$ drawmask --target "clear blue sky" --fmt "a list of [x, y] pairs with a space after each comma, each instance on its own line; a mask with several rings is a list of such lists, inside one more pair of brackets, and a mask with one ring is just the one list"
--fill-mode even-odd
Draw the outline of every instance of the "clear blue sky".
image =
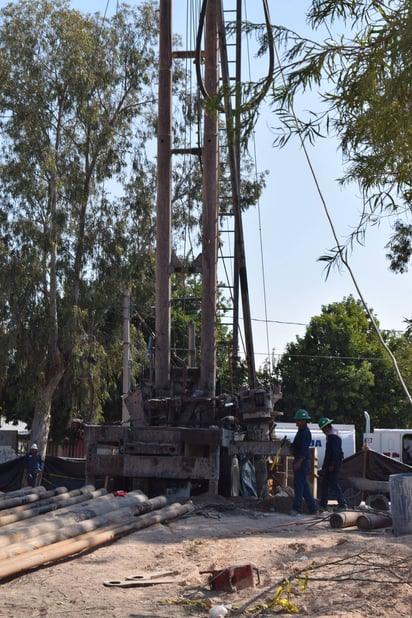
[[[266, 189], [259, 206], [245, 216], [244, 223], [249, 286], [256, 358], [258, 367], [274, 348], [276, 355], [283, 352], [286, 344], [305, 332], [305, 327], [313, 316], [319, 314], [323, 305], [340, 301], [350, 294], [357, 295], [348, 273], [333, 271], [325, 281], [324, 267], [317, 259], [332, 248], [335, 244], [304, 155], [296, 139], [281, 151], [273, 149], [271, 128], [278, 123], [267, 107], [262, 113], [257, 127], [254, 145], [258, 170], [269, 170]], [[405, 330], [404, 317], [412, 317], [411, 296], [412, 274], [396, 275], [390, 273], [385, 255], [389, 232], [387, 223], [373, 229], [367, 235], [365, 247], [356, 246], [350, 261], [362, 293], [384, 329]], [[309, 151], [316, 175], [340, 238], [344, 240], [357, 223], [361, 205], [356, 187], [341, 189], [335, 180], [342, 175], [341, 158], [334, 140], [324, 140]], [[302, 34], [319, 39], [320, 35], [311, 34], [306, 23], [305, 13], [310, 4], [308, 0], [269, 0], [272, 22], [289, 27]], [[70, 0], [73, 7], [85, 12], [114, 13], [118, 0]], [[174, 30], [184, 36], [187, 1], [174, 0]], [[251, 21], [263, 22], [261, 3], [257, 0], [248, 0], [246, 4], [247, 16]], [[224, 8], [232, 8], [236, 4], [234, 0], [224, 0]], [[258, 65], [251, 56], [252, 71]], [[308, 108], [313, 102], [313, 94], [307, 104]], [[266, 313], [264, 298], [264, 289], [266, 296]], [[0, 0], [0, 7], [7, 3]]]

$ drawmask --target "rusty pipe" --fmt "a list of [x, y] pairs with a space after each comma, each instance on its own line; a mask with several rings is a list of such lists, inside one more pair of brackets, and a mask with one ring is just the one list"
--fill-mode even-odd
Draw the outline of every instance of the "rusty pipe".
[[374, 529], [392, 527], [392, 518], [388, 513], [387, 515], [379, 513], [366, 513], [359, 516], [357, 522], [357, 528], [364, 530], [370, 530]]
[[331, 528], [338, 528], [344, 528], [356, 526], [357, 520], [359, 516], [359, 511], [344, 511], [332, 513], [329, 519]]
[[34, 503], [37, 504], [49, 499], [58, 497], [58, 496], [68, 492], [67, 487], [59, 487], [54, 489], [45, 491], [38, 494], [26, 494], [23, 500], [20, 498], [5, 499], [1, 505], [0, 518], [6, 511], [6, 515], [10, 511], [24, 510], [26, 508], [30, 508]]
[[3, 500], [11, 498], [20, 497], [24, 496], [28, 494], [39, 493], [44, 493], [46, 490], [44, 486], [40, 486], [36, 487], [27, 486], [22, 488], [8, 492], [0, 492], [0, 509], [2, 504]]
[[66, 540], [50, 545], [47, 549], [41, 548], [16, 557], [7, 559], [0, 562], [0, 580], [9, 577], [39, 566], [46, 564], [113, 541], [123, 536], [158, 523], [172, 520], [193, 510], [193, 506], [190, 502], [184, 505], [176, 503], [152, 513], [147, 513], [138, 517], [134, 517], [121, 525], [100, 530], [82, 535], [74, 539]]
[[80, 490], [74, 490], [65, 494], [60, 495], [45, 501], [37, 502], [33, 504], [29, 504], [11, 509], [8, 512], [0, 513], [0, 527], [28, 519], [53, 511], [69, 507], [77, 504], [81, 504], [99, 496], [107, 494], [107, 490], [103, 489], [79, 493]]
[[41, 486], [34, 488], [29, 488], [32, 490], [30, 492], [26, 492], [14, 497], [7, 497], [7, 495], [1, 499], [0, 504], [0, 509], [5, 509], [35, 501], [40, 500], [42, 495], [46, 492], [45, 488]]
[[135, 509], [140, 503], [149, 500], [141, 491], [136, 490], [121, 498], [115, 498], [112, 494], [108, 494], [96, 499], [88, 506], [82, 506], [72, 509], [68, 509], [64, 512], [60, 511], [58, 515], [49, 515], [46, 517], [42, 517], [25, 527], [20, 526], [9, 529], [5, 526], [0, 532], [0, 548], [28, 538], [32, 538], [41, 534], [52, 531], [77, 522], [94, 518], [105, 513], [116, 511], [125, 508]]
[[69, 491], [66, 487], [59, 487], [42, 494], [39, 501], [37, 501], [33, 504], [29, 503], [16, 506], [9, 509], [3, 509], [0, 513], [0, 517], [11, 512], [15, 513], [27, 509], [36, 508], [47, 502], [56, 502], [65, 499], [67, 493], [68, 497], [77, 496], [92, 493], [96, 488], [92, 485], [88, 485], [81, 488], [72, 490]]
[[157, 510], [167, 505], [167, 498], [163, 495], [138, 505], [138, 513], [134, 509], [126, 506], [118, 511], [110, 511], [98, 517], [75, 523], [43, 534], [29, 539], [23, 539], [0, 550], [0, 561], [38, 549], [66, 539], [70, 539], [88, 532], [109, 526], [120, 525], [132, 517], [137, 515], [141, 516], [142, 513]]

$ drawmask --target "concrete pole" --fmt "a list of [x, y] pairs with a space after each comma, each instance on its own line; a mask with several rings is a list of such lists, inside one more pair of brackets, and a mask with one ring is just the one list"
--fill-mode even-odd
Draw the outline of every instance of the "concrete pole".
[[[203, 273], [201, 339], [200, 386], [205, 396], [213, 398], [215, 394], [216, 370], [216, 329], [215, 325], [216, 315], [217, 274], [218, 194], [218, 149], [219, 145], [218, 134], [218, 112], [210, 114], [205, 113], [203, 155], [204, 162], [203, 175], [203, 206], [202, 267]], [[206, 90], [211, 97], [218, 92], [218, 24], [217, 1], [208, 3], [206, 13], [205, 48], [205, 67], [204, 82]]]
[[168, 394], [170, 373], [170, 346], [171, 342], [170, 327], [170, 306], [171, 294], [169, 269], [171, 261], [171, 180], [172, 100], [172, 44], [171, 40], [172, 18], [172, 0], [160, 0], [159, 72], [157, 146], [157, 214], [156, 237], [156, 312], [155, 321], [156, 325], [155, 348], [155, 387], [157, 396]]

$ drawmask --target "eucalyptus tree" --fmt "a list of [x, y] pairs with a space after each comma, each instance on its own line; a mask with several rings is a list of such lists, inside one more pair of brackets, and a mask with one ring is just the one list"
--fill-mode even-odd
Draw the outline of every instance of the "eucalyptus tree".
[[[7, 397], [14, 393], [15, 412], [32, 416], [32, 436], [45, 448], [49, 430], [52, 401], [64, 376], [79, 371], [86, 383], [99, 362], [111, 355], [101, 336], [109, 321], [110, 305], [129, 283], [131, 271], [126, 253], [130, 239], [128, 227], [139, 211], [153, 207], [153, 194], [138, 204], [131, 199], [116, 203], [109, 193], [123, 180], [124, 169], [132, 162], [134, 149], [141, 152], [152, 133], [157, 37], [157, 15], [155, 2], [142, 2], [135, 10], [121, 5], [110, 21], [98, 15], [86, 15], [72, 9], [65, 0], [22, 0], [5, 6], [0, 12], [0, 221], [2, 234], [1, 261], [2, 375]], [[100, 402], [93, 401], [91, 417], [101, 410], [104, 394]], [[107, 297], [97, 305], [96, 300], [103, 289]], [[81, 369], [87, 358], [89, 370]], [[134, 248], [138, 253], [138, 244], [134, 238]]]

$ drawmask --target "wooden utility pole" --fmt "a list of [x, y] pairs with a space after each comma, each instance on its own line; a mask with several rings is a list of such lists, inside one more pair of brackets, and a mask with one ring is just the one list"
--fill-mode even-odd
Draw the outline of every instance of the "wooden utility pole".
[[159, 72], [157, 146], [158, 185], [157, 196], [156, 255], [156, 314], [155, 318], [156, 326], [155, 353], [155, 384], [156, 396], [164, 395], [169, 392], [170, 368], [171, 319], [170, 315], [171, 295], [170, 275], [169, 271], [171, 260], [171, 156], [172, 134], [172, 0], [160, 0]]
[[122, 408], [122, 423], [128, 423], [130, 415], [126, 405], [125, 400], [130, 391], [130, 294], [128, 290], [126, 290], [123, 295], [123, 385]]

